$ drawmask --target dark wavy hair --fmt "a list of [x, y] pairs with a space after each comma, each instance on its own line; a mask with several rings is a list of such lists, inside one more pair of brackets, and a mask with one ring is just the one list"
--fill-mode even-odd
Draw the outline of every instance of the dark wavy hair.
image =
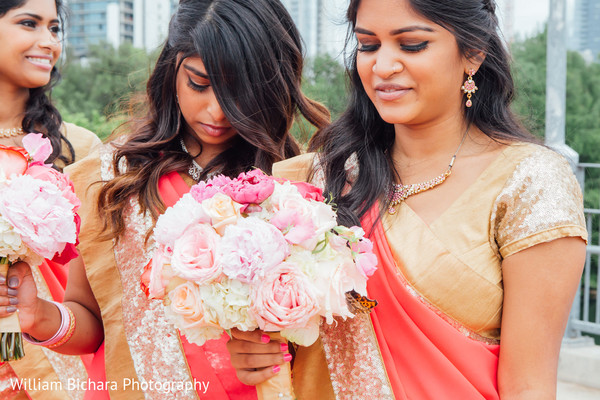
[[[331, 194], [338, 207], [338, 222], [348, 225], [358, 224], [359, 220], [376, 201], [380, 201], [382, 211], [390, 204], [387, 195], [397, 173], [388, 150], [393, 146], [395, 139], [394, 127], [382, 119], [364, 89], [356, 68], [357, 49], [355, 45], [346, 61], [350, 84], [350, 97], [348, 107], [338, 120], [314, 136], [309, 147], [311, 151], [320, 151], [326, 179], [326, 192]], [[472, 107], [465, 109], [464, 117], [467, 123], [475, 126], [492, 139], [503, 142], [522, 141], [535, 141], [534, 137], [524, 128], [510, 108], [514, 95], [514, 84], [510, 68], [510, 56], [499, 34], [498, 21], [493, 0], [407, 0], [416, 12], [431, 21], [443, 27], [453, 34], [462, 54], [468, 58], [484, 54], [485, 58], [477, 73], [476, 80], [479, 89]], [[352, 154], [357, 154], [359, 165], [359, 176], [348, 193], [342, 193], [347, 184], [344, 164]], [[356, 23], [357, 11], [361, 0], [351, 0], [347, 12], [347, 18], [350, 23], [349, 35], [346, 44], [355, 43], [351, 39]]]
[[270, 174], [274, 162], [299, 154], [299, 146], [288, 132], [299, 112], [319, 130], [329, 123], [329, 113], [324, 106], [305, 97], [301, 91], [303, 61], [300, 35], [289, 14], [279, 0], [189, 0], [181, 2], [170, 23], [168, 37], [147, 84], [145, 116], [135, 121], [123, 143], [116, 146], [113, 162], [116, 170], [122, 160], [126, 160], [127, 172], [117, 172], [115, 178], [104, 185], [99, 195], [99, 205], [108, 235], [117, 239], [125, 230], [123, 211], [131, 196], [136, 196], [143, 211], [149, 211], [155, 219], [165, 208], [158, 192], [158, 181], [161, 176], [174, 171], [187, 171], [193, 158], [179, 146], [183, 131], [176, 97], [176, 77], [182, 61], [187, 57], [198, 56], [202, 59], [217, 99], [228, 121], [238, 132], [231, 146], [205, 165], [202, 178], [211, 172], [217, 171], [232, 177], [255, 166]]
[[[60, 80], [60, 74], [56, 66], [52, 69], [50, 80], [45, 86], [29, 89], [29, 97], [26, 103], [25, 115], [22, 122], [22, 127], [25, 132], [38, 132], [44, 134], [51, 142], [53, 148], [53, 152], [46, 162], [52, 162], [59, 160], [66, 165], [72, 163], [75, 157], [74, 150], [71, 144], [62, 133], [60, 129], [62, 125], [62, 118], [59, 112], [52, 103], [50, 97], [50, 91]], [[0, 17], [4, 16], [10, 10], [23, 6], [27, 0], [2, 0], [0, 3]], [[65, 17], [66, 10], [62, 0], [55, 0], [56, 7], [58, 16], [62, 27]], [[68, 151], [68, 155], [63, 154], [63, 145]]]

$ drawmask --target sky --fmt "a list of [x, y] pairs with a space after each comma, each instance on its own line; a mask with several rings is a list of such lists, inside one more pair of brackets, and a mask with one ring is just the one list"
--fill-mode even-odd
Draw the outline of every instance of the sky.
[[[549, 12], [549, 0], [513, 0], [514, 8], [514, 23], [515, 35], [523, 37], [530, 36], [542, 30], [544, 24], [547, 20]], [[501, 19], [504, 4], [506, 0], [497, 0], [499, 6]]]

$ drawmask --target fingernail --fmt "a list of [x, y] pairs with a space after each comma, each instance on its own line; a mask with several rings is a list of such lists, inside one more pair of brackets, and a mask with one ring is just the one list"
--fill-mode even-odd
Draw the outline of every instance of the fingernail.
[[18, 299], [15, 297], [10, 297], [9, 300], [9, 304], [12, 305], [17, 305], [18, 303]]
[[281, 352], [287, 352], [289, 347], [287, 343], [281, 343], [280, 346]]
[[284, 362], [288, 362], [292, 360], [292, 355], [288, 353], [283, 356]]
[[6, 312], [9, 313], [13, 313], [17, 311], [17, 308], [13, 306], [10, 306], [6, 307]]
[[265, 334], [264, 333], [261, 337], [261, 341], [266, 344], [270, 342], [270, 336], [269, 336]]
[[8, 286], [12, 288], [16, 288], [18, 286], [19, 282], [18, 278], [13, 276], [8, 281]]
[[0, 284], [1, 284], [5, 283], [6, 279], [5, 276], [1, 275], [0, 276]]
[[8, 295], [11, 296], [17, 296], [18, 292], [16, 289], [8, 288], [7, 291]]
[[281, 369], [282, 368], [278, 365], [276, 365], [272, 367], [273, 374], [274, 372], [275, 374], [279, 372]]

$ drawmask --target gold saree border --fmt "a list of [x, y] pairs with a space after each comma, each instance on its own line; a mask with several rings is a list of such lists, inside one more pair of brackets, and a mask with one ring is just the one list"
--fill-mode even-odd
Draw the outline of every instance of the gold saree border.
[[110, 368], [105, 368], [107, 382], [117, 382], [117, 390], [112, 390], [112, 385], [108, 384], [111, 400], [144, 400], [144, 395], [142, 391], [133, 389], [125, 391], [122, 385], [125, 379], [137, 378], [137, 376], [123, 327], [122, 294], [119, 283], [122, 279], [116, 267], [116, 261], [113, 249], [113, 242], [109, 240], [101, 242], [97, 240], [98, 235], [102, 233], [97, 208], [97, 198], [101, 183], [101, 166], [100, 149], [95, 149], [89, 156], [79, 162], [69, 166], [66, 170], [75, 185], [77, 196], [83, 201], [79, 213], [82, 221], [79, 250], [84, 261], [89, 282], [101, 310], [104, 327], [105, 339], [105, 364]]

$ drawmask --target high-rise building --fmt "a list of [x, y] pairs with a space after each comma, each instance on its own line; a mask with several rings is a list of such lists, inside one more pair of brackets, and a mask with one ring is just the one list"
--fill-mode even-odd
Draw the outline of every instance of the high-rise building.
[[570, 43], [571, 49], [581, 52], [590, 60], [599, 61], [600, 51], [600, 0], [575, 0], [575, 4], [572, 23], [573, 31]]
[[161, 45], [162, 41], [166, 38], [169, 20], [175, 5], [173, 0], [68, 0], [70, 12], [67, 29], [67, 38], [68, 46], [76, 57], [86, 57], [88, 45], [103, 42], [107, 42], [117, 47], [124, 43], [128, 42], [137, 47], [152, 50]]
[[298, 28], [303, 39], [306, 57], [313, 57], [317, 55], [326, 53], [336, 57], [342, 53], [346, 32], [346, 25], [344, 19], [344, 15], [348, 0], [282, 0], [282, 2], [287, 9]]

